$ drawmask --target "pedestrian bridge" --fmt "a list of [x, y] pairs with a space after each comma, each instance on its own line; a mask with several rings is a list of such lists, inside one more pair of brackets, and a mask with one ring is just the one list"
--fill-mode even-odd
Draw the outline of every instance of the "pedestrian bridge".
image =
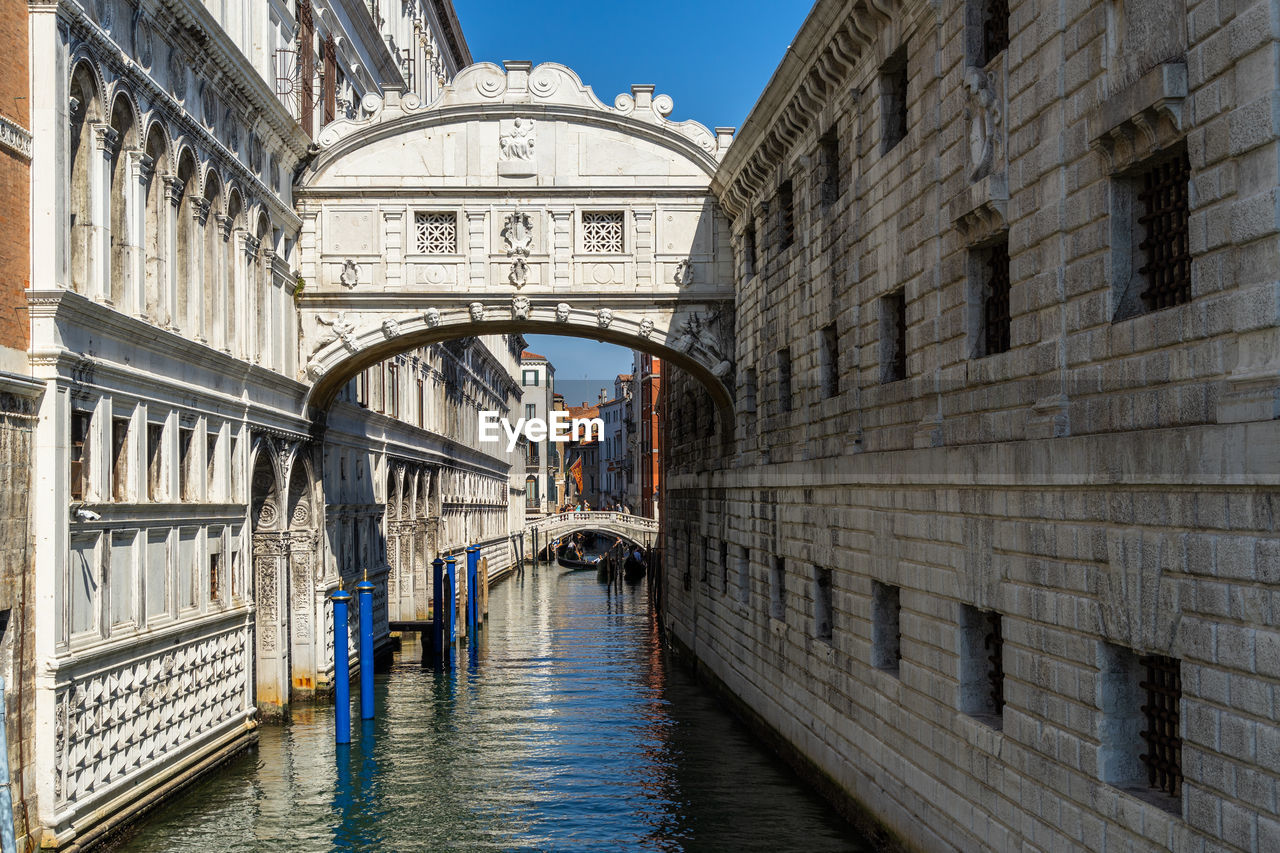
[[526, 533], [536, 533], [540, 548], [552, 539], [578, 532], [599, 532], [618, 536], [647, 548], [652, 547], [656, 541], [659, 525], [657, 520], [625, 513], [604, 511], [573, 511], [546, 516], [526, 524]]
[[423, 345], [482, 334], [543, 333], [587, 337], [645, 351], [686, 370], [704, 385], [727, 425], [732, 426], [734, 262], [729, 226], [709, 187], [730, 142], [731, 129], [709, 130], [696, 122], [667, 120], [673, 103], [649, 86], [635, 86], [606, 106], [568, 67], [508, 61], [503, 68], [485, 62], [461, 71], [431, 105], [389, 90], [385, 99], [366, 97], [363, 119], [333, 121], [319, 136], [316, 156], [299, 179], [296, 192], [301, 219], [300, 366], [311, 388], [306, 405], [322, 413], [344, 384], [370, 364]]

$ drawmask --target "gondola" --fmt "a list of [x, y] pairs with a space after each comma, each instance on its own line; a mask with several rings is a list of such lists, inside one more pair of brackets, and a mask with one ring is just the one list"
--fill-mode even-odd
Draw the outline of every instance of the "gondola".
[[566, 556], [566, 548], [563, 544], [556, 548], [557, 563], [563, 568], [576, 571], [599, 569], [602, 559], [601, 555], [593, 555], [579, 559]]
[[623, 573], [624, 580], [628, 583], [635, 583], [644, 577], [646, 570], [645, 562], [636, 559], [630, 553], [624, 562]]

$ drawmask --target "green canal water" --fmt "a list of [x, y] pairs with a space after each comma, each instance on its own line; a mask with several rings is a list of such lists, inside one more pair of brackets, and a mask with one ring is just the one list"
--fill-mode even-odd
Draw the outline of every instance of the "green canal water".
[[571, 573], [552, 565], [503, 582], [492, 590], [488, 625], [474, 654], [463, 653], [456, 671], [439, 673], [421, 667], [421, 649], [409, 634], [389, 673], [376, 678], [378, 719], [360, 724], [358, 700], [353, 704], [353, 743], [347, 748], [334, 745], [332, 706], [302, 710], [288, 726], [264, 726], [258, 745], [147, 817], [113, 845], [120, 851], [471, 851], [867, 851], [870, 847], [682, 668], [672, 663], [659, 645], [644, 586], [621, 589], [600, 584], [591, 572]]

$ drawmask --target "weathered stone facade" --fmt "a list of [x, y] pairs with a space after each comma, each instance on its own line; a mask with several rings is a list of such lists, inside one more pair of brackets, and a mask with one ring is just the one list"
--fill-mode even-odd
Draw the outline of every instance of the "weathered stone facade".
[[[1264, 850], [1280, 848], [1277, 784], [1280, 765], [1280, 581], [1275, 530], [1278, 352], [1277, 79], [1275, 4], [1010, 3], [1006, 44], [984, 26], [1003, 4], [821, 1], [721, 165], [713, 186], [732, 221], [737, 255], [736, 423], [669, 431], [666, 620], [670, 632], [834, 793], [858, 803], [904, 845], [923, 849]], [[678, 374], [667, 385], [673, 427], [696, 424], [704, 390]], [[1142, 733], [1172, 725], [1163, 743]]]

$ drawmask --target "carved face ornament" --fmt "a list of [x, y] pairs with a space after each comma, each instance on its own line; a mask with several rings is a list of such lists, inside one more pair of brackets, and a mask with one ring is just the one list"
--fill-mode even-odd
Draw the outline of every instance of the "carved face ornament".
[[469, 306], [469, 311], [472, 322], [480, 322], [484, 320], [485, 313], [485, 309], [483, 304], [479, 302], [472, 302]]
[[557, 322], [567, 322], [570, 314], [570, 306], [566, 303], [561, 302], [557, 305], [555, 315]]
[[522, 296], [515, 296], [512, 301], [512, 312], [514, 318], [523, 320], [528, 318], [531, 305], [529, 298]]
[[440, 325], [441, 321], [441, 316], [439, 310], [433, 307], [427, 309], [424, 313], [424, 319], [428, 327], [434, 328]]

